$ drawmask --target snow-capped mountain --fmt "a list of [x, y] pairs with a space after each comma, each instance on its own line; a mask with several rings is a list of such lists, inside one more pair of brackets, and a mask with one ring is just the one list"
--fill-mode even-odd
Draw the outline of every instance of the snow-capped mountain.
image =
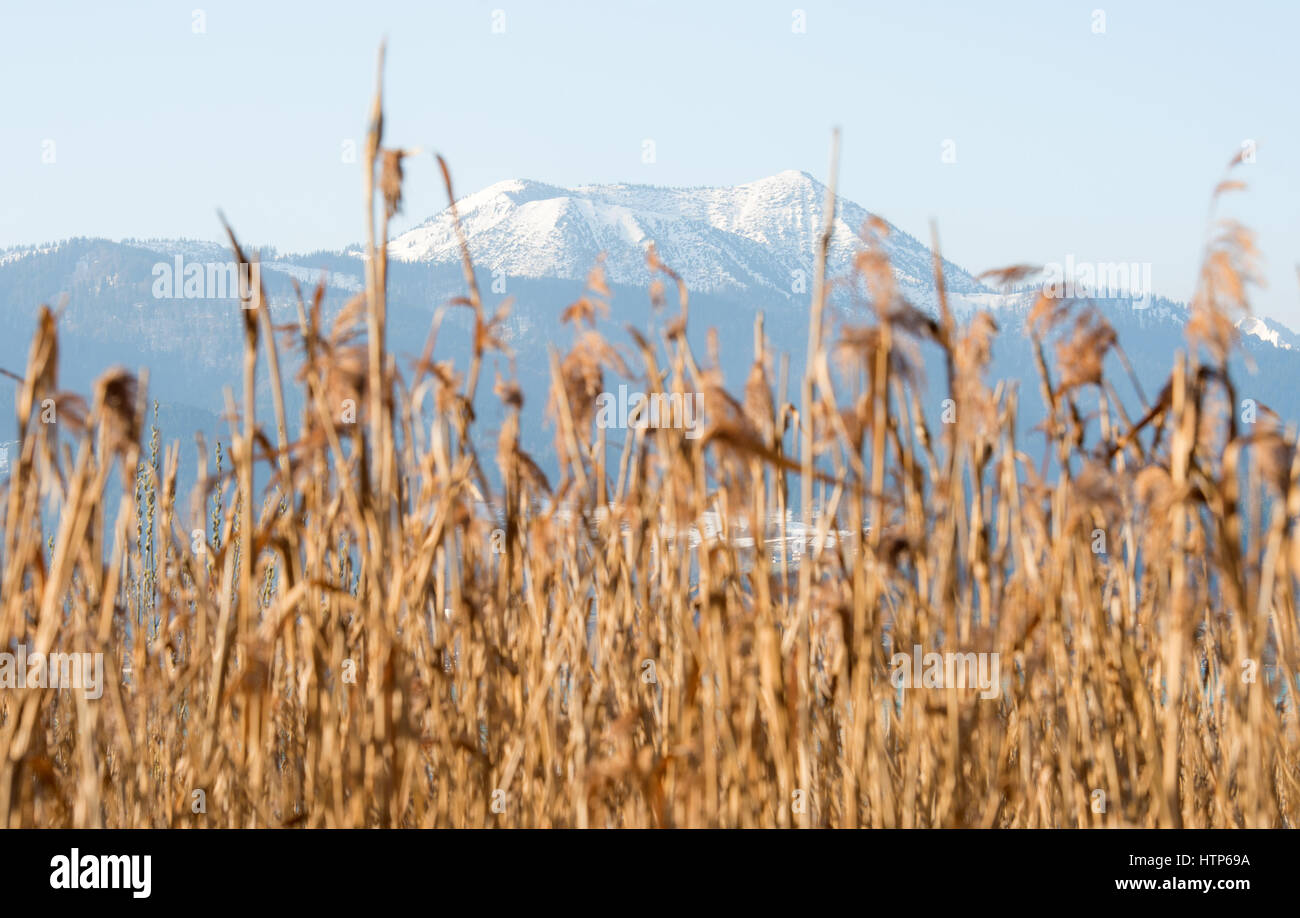
[[[603, 252], [607, 279], [614, 283], [644, 288], [651, 280], [644, 252], [653, 242], [662, 261], [680, 274], [692, 292], [719, 294], [764, 292], [795, 301], [810, 288], [818, 238], [824, 222], [827, 188], [805, 172], [789, 171], [733, 187], [673, 188], [625, 184], [584, 186], [568, 189], [526, 180], [506, 180], [459, 200], [457, 208], [476, 265], [511, 277], [583, 280]], [[389, 255], [410, 263], [457, 264], [461, 256], [451, 208], [393, 239]], [[931, 250], [892, 225], [883, 241], [902, 291], [923, 305], [933, 302]], [[871, 213], [841, 196], [838, 202], [828, 259], [829, 277], [845, 276], [863, 245], [862, 235]], [[956, 265], [945, 263], [946, 284], [962, 306], [979, 306], [995, 294]]]
[[1300, 350], [1300, 336], [1273, 320], [1256, 316], [1249, 316], [1241, 319], [1235, 324], [1240, 334], [1254, 337], [1285, 350]]
[[[789, 171], [734, 187], [668, 188], [623, 184], [566, 188], [521, 179], [501, 182], [458, 200], [457, 207], [489, 309], [511, 296], [515, 303], [501, 331], [514, 359], [494, 355], [486, 373], [515, 374], [525, 395], [521, 437], [544, 467], [554, 458], [544, 408], [551, 381], [548, 349], [569, 347], [574, 332], [557, 319], [582, 294], [590, 270], [602, 260], [612, 301], [601, 331], [627, 355], [633, 383], [640, 372], [625, 327], [650, 328], [664, 319], [650, 304], [646, 249], [653, 242], [661, 260], [683, 278], [692, 296], [687, 336], [697, 353], [705, 354], [711, 328], [720, 332], [719, 366], [728, 385], [741, 386], [752, 364], [751, 333], [760, 310], [772, 349], [788, 356], [788, 381], [802, 375], [818, 237], [824, 222], [826, 188], [806, 173]], [[223, 391], [238, 381], [243, 351], [239, 300], [155, 284], [159, 270], [179, 277], [197, 263], [208, 273], [230, 259], [228, 248], [215, 242], [157, 239], [112, 241], [85, 238], [0, 251], [0, 369], [22, 371], [39, 304], [60, 305], [60, 386], [88, 393], [99, 374], [114, 364], [148, 369], [150, 396], [160, 401], [160, 424], [170, 437], [202, 428], [210, 442], [226, 436]], [[398, 361], [413, 361], [429, 336], [435, 310], [465, 292], [453, 215], [449, 208], [390, 241], [388, 343]], [[889, 255], [899, 291], [917, 306], [936, 312], [931, 252], [924, 244], [842, 197], [837, 202], [829, 256], [834, 325], [865, 321], [855, 302], [864, 289], [837, 281], [850, 274], [868, 223]], [[987, 376], [1019, 386], [1022, 419], [1029, 431], [1043, 413], [1035, 354], [1022, 327], [1038, 293], [1030, 281], [1011, 291], [991, 289], [957, 265], [945, 261], [944, 276], [953, 310], [961, 321], [978, 309], [993, 309], [999, 327]], [[1147, 394], [1158, 392], [1186, 339], [1187, 308], [1153, 293], [1137, 301], [1125, 294], [1098, 299]], [[291, 326], [297, 317], [295, 282], [307, 288], [324, 279], [326, 322], [362, 287], [365, 263], [356, 247], [335, 252], [287, 254], [260, 247], [261, 279], [275, 323]], [[1231, 368], [1240, 393], [1300, 423], [1294, 392], [1300, 383], [1300, 336], [1271, 320], [1249, 317], [1238, 324], [1243, 345]], [[435, 358], [461, 362], [468, 355], [475, 330], [468, 310], [451, 310], [439, 328]], [[928, 409], [937, 409], [947, 383], [941, 358], [922, 368]], [[1144, 398], [1123, 366], [1114, 366], [1120, 397], [1133, 417], [1142, 414]], [[500, 405], [485, 385], [476, 404], [488, 453]], [[258, 379], [263, 417], [269, 413], [270, 386], [264, 373]], [[12, 416], [0, 412], [0, 442], [15, 437]], [[13, 379], [0, 375], [0, 401], [12, 397]], [[296, 371], [294, 350], [284, 350], [285, 376]]]

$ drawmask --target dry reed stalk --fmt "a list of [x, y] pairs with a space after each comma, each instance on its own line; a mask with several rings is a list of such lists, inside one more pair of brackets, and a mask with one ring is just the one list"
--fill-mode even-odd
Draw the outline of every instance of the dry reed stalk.
[[[243, 404], [227, 393], [231, 440], [211, 471], [200, 439], [198, 484], [186, 512], [175, 501], [179, 448], [152, 438], [148, 462], [140, 459], [146, 387], [118, 370], [102, 379], [88, 408], [59, 388], [56, 316], [42, 309], [16, 407], [22, 441], [5, 493], [0, 565], [0, 641], [35, 649], [104, 652], [108, 677], [98, 701], [66, 688], [0, 689], [0, 826], [1294, 826], [1300, 813], [1294, 679], [1299, 668], [1294, 593], [1300, 557], [1300, 451], [1290, 430], [1238, 431], [1227, 364], [1232, 316], [1244, 310], [1254, 248], [1247, 232], [1224, 224], [1210, 238], [1188, 346], [1160, 396], [1131, 422], [1103, 373], [1098, 341], [1127, 360], [1097, 317], [1046, 297], [1030, 317], [1047, 418], [1044, 465], [1036, 469], [1017, 440], [1018, 392], [983, 379], [996, 326], [987, 315], [959, 327], [950, 310], [935, 236], [936, 319], [900, 300], [874, 225], [857, 268], [871, 293], [868, 325], [831, 329], [824, 264], [834, 220], [835, 157], [819, 247], [805, 376], [793, 406], [759, 320], [742, 399], [726, 391], [715, 336], [702, 360], [686, 340], [690, 296], [680, 278], [650, 251], [656, 308], [674, 283], [680, 308], [657, 338], [632, 332], [648, 393], [703, 394], [706, 435], [692, 441], [671, 428], [630, 429], [619, 444], [591, 422], [605, 372], [632, 373], [594, 323], [610, 293], [596, 265], [586, 293], [565, 315], [577, 331], [574, 347], [549, 359], [561, 477], [553, 487], [519, 442], [520, 386], [497, 379], [507, 418], [495, 440], [500, 495], [492, 495], [473, 443], [478, 377], [490, 352], [510, 356], [498, 331], [506, 313], [485, 315], [463, 233], [462, 258], [475, 335], [470, 355], [438, 355], [440, 311], [407, 380], [385, 348], [388, 221], [400, 206], [406, 150], [384, 149], [382, 85], [375, 93], [366, 156], [367, 289], [324, 328], [320, 285], [286, 334], [302, 361], [303, 416], [290, 442], [275, 331], [263, 293], [244, 316]], [[999, 653], [1004, 665], [995, 698], [954, 687], [899, 690], [891, 654], [919, 645], [932, 652]], [[913, 354], [922, 340], [941, 348], [956, 421], [934, 432]], [[265, 347], [274, 415], [274, 446], [254, 413], [258, 355]], [[115, 465], [128, 485], [116, 508], [106, 498]], [[1080, 393], [1097, 391], [1097, 425], [1086, 424]], [[805, 546], [788, 544], [787, 511], [798, 514]], [[60, 406], [59, 424], [39, 423], [47, 399]], [[505, 528], [477, 511], [493, 500]], [[252, 491], [261, 464], [269, 490]], [[454, 207], [450, 170], [437, 160]]]

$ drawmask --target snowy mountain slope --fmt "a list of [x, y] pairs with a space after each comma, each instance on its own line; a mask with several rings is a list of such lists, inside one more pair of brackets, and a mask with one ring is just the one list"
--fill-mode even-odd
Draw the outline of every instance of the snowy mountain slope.
[[[584, 279], [603, 251], [607, 278], [613, 283], [645, 288], [651, 281], [645, 258], [646, 247], [653, 241], [662, 261], [680, 274], [691, 291], [706, 293], [760, 292], [780, 295], [794, 303], [811, 288], [817, 240], [824, 218], [826, 188], [806, 173], [789, 171], [735, 187], [668, 188], [640, 185], [592, 185], [569, 189], [523, 180], [506, 180], [460, 200], [457, 205], [473, 258], [481, 267], [510, 277]], [[448, 209], [391, 241], [390, 255], [412, 263], [451, 264], [460, 259], [452, 212]], [[917, 240], [892, 226], [884, 242], [903, 292], [924, 305], [934, 302], [930, 251]], [[830, 245], [828, 273], [831, 278], [847, 275], [863, 243], [859, 235], [871, 215], [864, 208], [840, 197]], [[945, 263], [946, 280], [960, 307], [989, 306], [998, 296], [956, 265]]]
[[1273, 320], [1256, 316], [1251, 316], [1240, 319], [1236, 324], [1238, 331], [1244, 336], [1252, 336], [1283, 350], [1300, 350], [1300, 336]]

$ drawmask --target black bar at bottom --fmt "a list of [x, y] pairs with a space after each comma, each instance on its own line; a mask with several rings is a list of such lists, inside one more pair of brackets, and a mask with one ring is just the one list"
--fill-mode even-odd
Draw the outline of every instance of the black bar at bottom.
[[815, 832], [699, 831], [463, 831], [139, 830], [127, 831], [13, 830], [0, 832], [1, 889], [8, 906], [27, 900], [49, 905], [192, 906], [396, 907], [403, 899], [435, 907], [453, 892], [479, 903], [564, 908], [569, 904], [645, 907], [754, 903], [771, 906], [784, 899], [809, 905], [821, 897], [846, 898], [865, 907], [1079, 903], [1185, 904], [1192, 898], [1229, 907], [1292, 892], [1296, 846], [1286, 831], [1000, 830]]

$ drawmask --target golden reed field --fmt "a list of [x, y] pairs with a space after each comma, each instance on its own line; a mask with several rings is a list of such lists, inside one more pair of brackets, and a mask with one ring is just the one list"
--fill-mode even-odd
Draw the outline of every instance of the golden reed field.
[[[1295, 578], [1300, 575], [1300, 453], [1269, 411], [1242, 425], [1227, 363], [1256, 258], [1250, 232], [1225, 219], [1212, 223], [1184, 352], [1144, 414], [1129, 417], [1103, 373], [1103, 357], [1123, 344], [1091, 304], [1041, 296], [1030, 318], [1048, 416], [1041, 429], [1016, 433], [1017, 392], [984, 377], [996, 325], [986, 314], [961, 327], [943, 302], [936, 319], [901, 301], [873, 225], [856, 264], [875, 302], [858, 323], [831, 328], [823, 249], [810, 317], [806, 376], [787, 382], [758, 322], [749, 379], [723, 384], [714, 334], [708, 354], [689, 347], [689, 292], [650, 251], [666, 332], [655, 341], [633, 334], [646, 393], [704, 394], [704, 435], [651, 427], [612, 432], [592, 424], [596, 399], [624, 362], [594, 321], [610, 304], [598, 264], [584, 296], [563, 314], [574, 343], [552, 357], [548, 405], [561, 471], [546, 476], [519, 444], [520, 387], [483, 369], [509, 350], [480, 298], [464, 239], [466, 296], [448, 307], [474, 312], [473, 352], [440, 352], [435, 321], [421, 359], [400, 364], [385, 345], [388, 220], [400, 206], [405, 151], [383, 146], [382, 92], [376, 93], [367, 142], [367, 287], [329, 324], [322, 320], [322, 289], [300, 296], [295, 324], [273, 327], [267, 307], [242, 311], [245, 365], [228, 398], [229, 441], [221, 446], [150, 436], [148, 387], [124, 370], [110, 371], [83, 397], [60, 390], [58, 322], [43, 308], [18, 385], [19, 448], [1, 497], [0, 641], [6, 650], [104, 654], [102, 698], [68, 687], [0, 688], [0, 825], [12, 827], [1292, 827], [1300, 818]], [[894, 653], [998, 654], [994, 690], [895, 681]], [[939, 347], [947, 367], [929, 377], [925, 405], [952, 398], [952, 424], [926, 421], [915, 354], [920, 341]], [[492, 456], [474, 451], [474, 399], [491, 391], [507, 408]], [[804, 542], [776, 532], [773, 551], [756, 550], [752, 536], [792, 521], [817, 532]], [[178, 488], [178, 460], [189, 449], [200, 457], [198, 488]], [[289, 441], [285, 387], [296, 387], [306, 408]], [[1045, 437], [1051, 463], [1032, 461], [1017, 436]], [[723, 530], [693, 546], [687, 534], [710, 514]], [[273, 392], [271, 416], [255, 413], [258, 384]], [[60, 423], [40, 423], [51, 399]]]

